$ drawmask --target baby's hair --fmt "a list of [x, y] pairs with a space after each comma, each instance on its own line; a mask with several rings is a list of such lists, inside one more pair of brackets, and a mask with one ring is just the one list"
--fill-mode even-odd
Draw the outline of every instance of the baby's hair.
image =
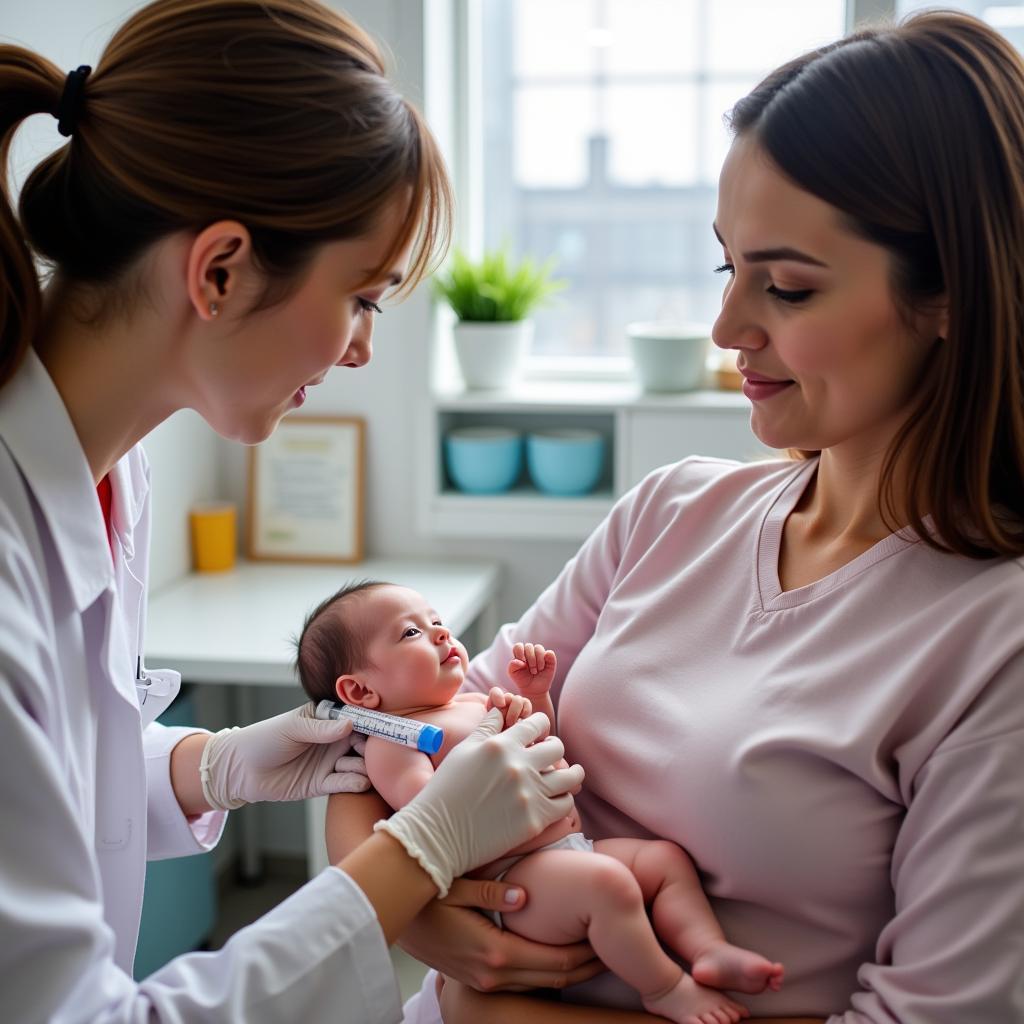
[[338, 677], [364, 667], [368, 660], [367, 637], [340, 613], [340, 604], [353, 596], [374, 588], [391, 585], [385, 582], [366, 579], [346, 584], [322, 602], [307, 616], [298, 639], [294, 641], [296, 650], [295, 665], [301, 685], [309, 697], [315, 701], [336, 699], [335, 684]]

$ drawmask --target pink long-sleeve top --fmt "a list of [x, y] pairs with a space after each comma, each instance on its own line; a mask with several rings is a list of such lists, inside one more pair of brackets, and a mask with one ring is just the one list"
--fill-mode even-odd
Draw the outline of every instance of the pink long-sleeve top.
[[468, 685], [482, 690], [504, 682], [513, 640], [540, 642], [556, 651], [560, 662], [553, 693], [568, 759], [584, 764], [588, 778], [578, 802], [590, 836], [668, 837], [691, 853], [728, 939], [786, 963], [783, 991], [742, 997], [755, 1017], [822, 1015], [832, 1024], [1009, 1024], [1024, 1021], [1024, 577], [1021, 560], [978, 560], [937, 552], [905, 533], [892, 535], [835, 572], [810, 585], [783, 593], [777, 571], [782, 526], [816, 469], [816, 461], [739, 464], [711, 459], [692, 459], [655, 471], [623, 499], [518, 624], [505, 625], [494, 643], [471, 667]]

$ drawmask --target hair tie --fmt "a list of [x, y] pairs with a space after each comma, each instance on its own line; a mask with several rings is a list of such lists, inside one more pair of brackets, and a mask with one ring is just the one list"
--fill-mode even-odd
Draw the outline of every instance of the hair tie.
[[55, 116], [58, 121], [57, 130], [61, 136], [68, 137], [72, 135], [75, 129], [77, 118], [81, 107], [83, 87], [86, 79], [92, 70], [90, 66], [82, 65], [68, 73]]

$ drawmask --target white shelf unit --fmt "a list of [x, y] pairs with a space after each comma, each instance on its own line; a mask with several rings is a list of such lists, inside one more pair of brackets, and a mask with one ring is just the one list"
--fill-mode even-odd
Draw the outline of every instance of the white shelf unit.
[[[694, 453], [742, 460], [770, 453], [749, 431], [749, 401], [736, 392], [706, 391], [658, 395], [641, 392], [634, 382], [526, 382], [513, 391], [466, 391], [434, 393], [424, 408], [421, 436], [418, 521], [421, 531], [434, 536], [515, 538], [582, 539], [599, 523], [617, 499], [652, 469]], [[605, 476], [592, 494], [576, 497], [560, 497], [543, 494], [524, 482], [507, 493], [483, 496], [462, 494], [451, 486], [444, 468], [442, 438], [448, 429], [474, 425], [510, 426], [523, 431], [556, 427], [587, 427], [600, 430], [607, 438]]]

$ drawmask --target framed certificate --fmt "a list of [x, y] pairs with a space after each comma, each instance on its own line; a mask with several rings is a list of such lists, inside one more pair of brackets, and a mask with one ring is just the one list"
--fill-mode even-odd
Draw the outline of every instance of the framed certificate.
[[249, 450], [247, 555], [250, 559], [261, 560], [351, 563], [363, 559], [363, 533], [364, 420], [356, 418], [317, 416], [285, 417], [270, 438]]

